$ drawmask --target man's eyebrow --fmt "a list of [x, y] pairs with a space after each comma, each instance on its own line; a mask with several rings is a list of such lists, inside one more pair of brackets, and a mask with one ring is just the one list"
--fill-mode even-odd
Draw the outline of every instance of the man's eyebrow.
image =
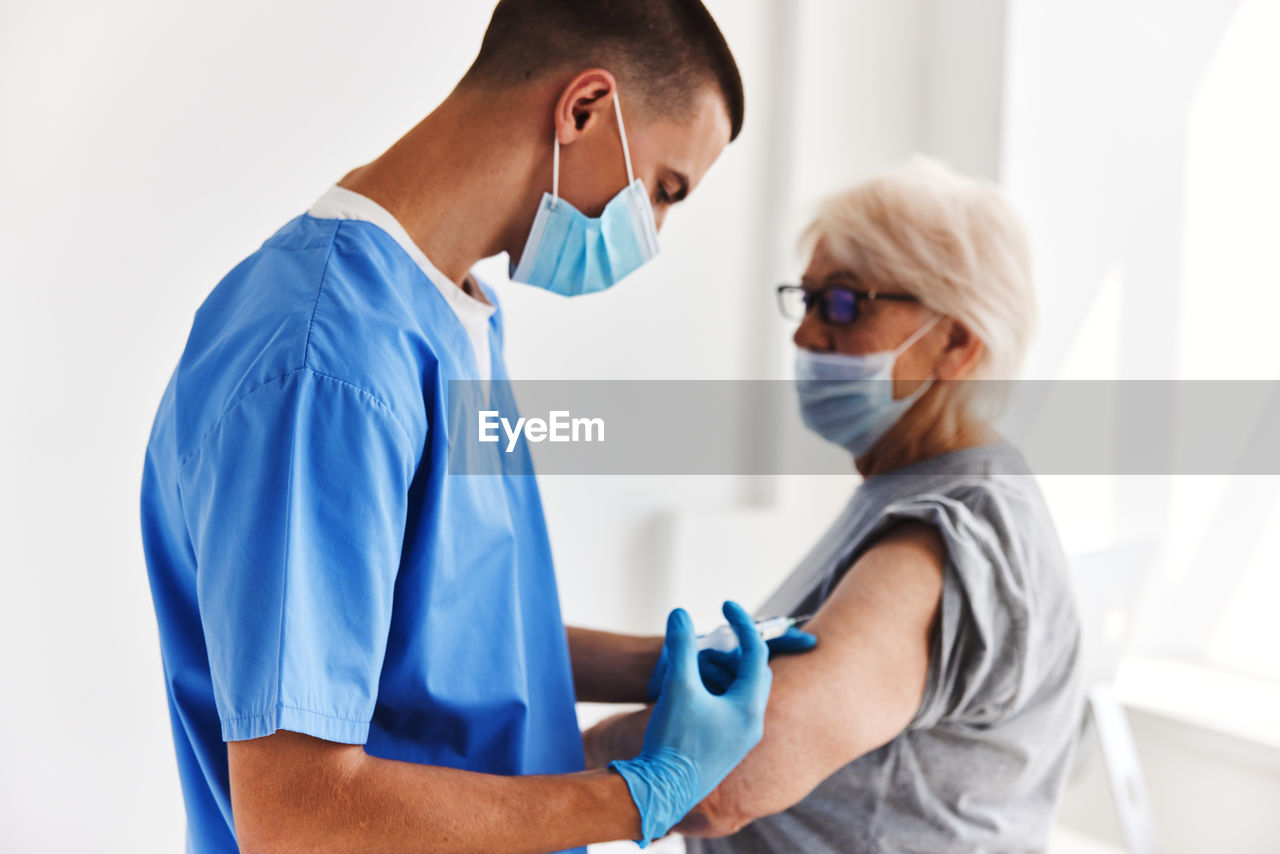
[[690, 183], [688, 177], [683, 173], [677, 170], [671, 169], [671, 174], [676, 180], [679, 185], [677, 192], [673, 196], [673, 202], [677, 202], [681, 201], [687, 197], [689, 191]]

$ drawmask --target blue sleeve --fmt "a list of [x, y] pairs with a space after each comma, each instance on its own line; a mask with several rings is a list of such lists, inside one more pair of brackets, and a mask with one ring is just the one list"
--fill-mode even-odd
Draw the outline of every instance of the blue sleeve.
[[391, 615], [394, 584], [402, 551], [409, 484], [416, 462], [406, 433], [388, 407], [362, 389], [303, 368], [250, 393], [222, 417], [183, 462], [180, 482], [184, 512], [196, 559], [198, 603], [223, 738], [228, 741], [257, 738], [284, 728], [334, 742], [364, 743], [375, 702]]

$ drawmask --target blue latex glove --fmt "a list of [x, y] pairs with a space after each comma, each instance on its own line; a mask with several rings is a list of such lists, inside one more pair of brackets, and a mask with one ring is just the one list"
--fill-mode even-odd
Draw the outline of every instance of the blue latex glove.
[[[711, 649], [698, 651], [699, 671], [704, 684], [713, 694], [720, 695], [725, 692], [737, 674], [741, 648], [727, 652]], [[817, 644], [816, 636], [795, 627], [790, 627], [784, 634], [768, 641], [767, 644], [770, 660], [776, 655], [802, 653], [812, 650]], [[668, 664], [667, 650], [664, 644], [648, 685], [648, 696], [651, 701], [657, 699], [666, 674]]]
[[715, 788], [762, 738], [764, 714], [772, 677], [768, 664], [768, 652], [750, 617], [738, 604], [726, 601], [723, 611], [738, 638], [740, 653], [736, 678], [721, 696], [712, 695], [701, 681], [693, 622], [682, 608], [670, 612], [664, 649], [670, 664], [648, 724], [641, 752], [636, 758], [609, 763], [625, 780], [641, 817], [641, 847], [664, 835]]

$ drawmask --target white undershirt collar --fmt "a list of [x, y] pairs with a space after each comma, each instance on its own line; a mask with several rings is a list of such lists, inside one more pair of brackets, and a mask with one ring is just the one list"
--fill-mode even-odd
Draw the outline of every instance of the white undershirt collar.
[[334, 184], [313, 204], [308, 213], [312, 217], [323, 219], [357, 220], [371, 223], [384, 231], [408, 254], [443, 297], [465, 330], [473, 350], [480, 380], [487, 382], [490, 378], [491, 366], [489, 343], [489, 322], [496, 310], [494, 306], [471, 296], [442, 273], [426, 256], [391, 213], [370, 198]]

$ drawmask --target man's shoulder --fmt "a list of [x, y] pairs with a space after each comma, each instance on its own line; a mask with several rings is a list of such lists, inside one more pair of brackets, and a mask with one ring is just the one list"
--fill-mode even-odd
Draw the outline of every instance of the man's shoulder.
[[308, 329], [333, 235], [332, 229], [316, 228], [299, 217], [286, 224], [222, 278], [198, 307], [172, 383], [179, 442], [252, 390], [303, 366]]
[[360, 390], [388, 405], [406, 424], [423, 420], [424, 385], [435, 362], [422, 328], [421, 313], [414, 304], [409, 272], [400, 268], [398, 259], [364, 223], [319, 219], [304, 214], [287, 223], [219, 282], [196, 313], [187, 345], [174, 378], [174, 398], [178, 446], [191, 445], [212, 422], [256, 390], [302, 370], [326, 377]]
[[466, 338], [447, 306], [432, 293], [433, 287], [394, 240], [374, 224], [356, 220], [333, 221], [334, 239], [309, 321], [304, 365], [314, 371], [339, 378], [391, 402], [422, 407], [424, 393], [443, 362], [448, 361], [448, 345]]

